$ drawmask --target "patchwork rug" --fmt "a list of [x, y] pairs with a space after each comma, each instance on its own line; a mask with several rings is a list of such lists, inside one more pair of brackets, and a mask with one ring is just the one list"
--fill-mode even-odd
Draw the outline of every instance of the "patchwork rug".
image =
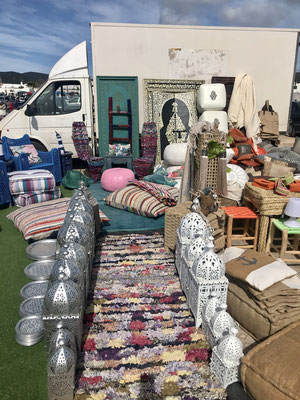
[[135, 399], [142, 400], [171, 400], [226, 399], [226, 393], [209, 369], [210, 350], [202, 330], [194, 327], [194, 320], [188, 309], [176, 272], [173, 254], [164, 251], [163, 237], [159, 232], [150, 234], [108, 235], [98, 242], [89, 304], [85, 313], [83, 348], [77, 368], [75, 395], [75, 400], [102, 400], [106, 399], [119, 400]]

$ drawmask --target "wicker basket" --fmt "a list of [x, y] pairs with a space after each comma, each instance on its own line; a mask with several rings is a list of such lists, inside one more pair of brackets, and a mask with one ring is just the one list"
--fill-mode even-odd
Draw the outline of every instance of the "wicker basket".
[[[179, 225], [181, 218], [185, 215], [190, 212], [192, 201], [187, 201], [177, 206], [171, 207], [165, 211], [165, 217], [164, 240], [164, 246], [167, 251], [171, 251], [175, 250], [177, 235], [177, 229]], [[214, 231], [213, 235], [215, 239], [215, 251], [218, 251], [222, 248], [224, 248], [225, 242], [225, 236], [224, 239], [224, 245], [220, 237], [224, 235], [224, 227], [225, 215], [224, 211], [220, 209], [215, 213], [211, 213], [206, 217]]]
[[258, 245], [258, 252], [264, 252], [266, 248], [266, 244], [269, 227], [270, 217], [275, 216], [279, 216], [283, 214], [284, 210], [289, 198], [294, 197], [300, 197], [300, 193], [296, 192], [291, 192], [286, 196], [277, 195], [273, 190], [266, 190], [253, 185], [250, 181], [245, 185], [244, 194], [244, 200], [248, 205], [249, 203], [259, 212], [260, 218], [260, 223]]

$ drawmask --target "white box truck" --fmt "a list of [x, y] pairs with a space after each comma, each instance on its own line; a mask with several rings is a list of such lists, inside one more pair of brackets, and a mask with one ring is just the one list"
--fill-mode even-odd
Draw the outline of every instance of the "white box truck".
[[[107, 112], [106, 104], [101, 102], [101, 91], [97, 90], [97, 80], [102, 78], [133, 77], [138, 81], [138, 123], [136, 131], [140, 131], [143, 123], [148, 117], [144, 84], [145, 80], [163, 80], [204, 81], [209, 84], [212, 76], [236, 77], [241, 72], [249, 74], [253, 79], [256, 91], [257, 107], [259, 111], [267, 98], [279, 115], [280, 131], [286, 132], [288, 125], [298, 48], [298, 30], [292, 29], [212, 27], [99, 23], [91, 23], [91, 35], [93, 71], [93, 90], [88, 70], [86, 43], [82, 42], [72, 49], [59, 60], [50, 71], [48, 79], [21, 109], [13, 111], [0, 121], [1, 136], [20, 137], [27, 133], [37, 148], [48, 150], [57, 146], [55, 130], [61, 134], [66, 150], [71, 151], [76, 155], [71, 138], [72, 125], [73, 121], [85, 121], [93, 147], [99, 138], [99, 152], [102, 156], [107, 152], [108, 140], [104, 140], [108, 135], [108, 126], [103, 126], [100, 116], [101, 111]], [[134, 144], [138, 143], [138, 132], [132, 132], [137, 138]], [[135, 156], [139, 153], [135, 147]]]

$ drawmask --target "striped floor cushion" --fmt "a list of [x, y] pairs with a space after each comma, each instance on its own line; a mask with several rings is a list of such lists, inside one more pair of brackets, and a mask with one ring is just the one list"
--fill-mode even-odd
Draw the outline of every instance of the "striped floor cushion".
[[38, 193], [31, 193], [15, 195], [13, 197], [14, 204], [23, 207], [32, 204], [39, 203], [55, 199], [59, 199], [61, 196], [61, 192], [58, 186], [53, 191], [49, 191]]
[[9, 186], [11, 194], [15, 195], [31, 193], [39, 193], [54, 190], [56, 186], [55, 178], [52, 173], [46, 170], [39, 169], [35, 170], [17, 171], [8, 173], [9, 179]]
[[[133, 184], [129, 184], [124, 188], [116, 191], [110, 194], [104, 199], [107, 204], [116, 208], [122, 209], [131, 212], [144, 216], [149, 217], [157, 217], [164, 214], [165, 212], [170, 206], [159, 200], [154, 196], [140, 187]], [[178, 196], [178, 189], [165, 185], [156, 185], [165, 191], [169, 193], [170, 197], [176, 201]]]
[[[7, 218], [12, 221], [17, 229], [22, 232], [26, 240], [32, 239], [37, 240], [44, 239], [50, 236], [53, 232], [58, 230], [62, 226], [69, 204], [70, 198], [61, 198], [63, 199], [52, 200], [23, 207], [16, 210], [7, 215]], [[108, 221], [108, 217], [99, 210], [100, 221]]]

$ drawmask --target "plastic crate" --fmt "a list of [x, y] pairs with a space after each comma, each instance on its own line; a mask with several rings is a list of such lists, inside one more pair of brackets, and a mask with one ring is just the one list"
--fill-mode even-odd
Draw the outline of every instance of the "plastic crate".
[[60, 153], [61, 168], [62, 176], [63, 178], [69, 170], [72, 170], [72, 157], [73, 153], [71, 152]]

